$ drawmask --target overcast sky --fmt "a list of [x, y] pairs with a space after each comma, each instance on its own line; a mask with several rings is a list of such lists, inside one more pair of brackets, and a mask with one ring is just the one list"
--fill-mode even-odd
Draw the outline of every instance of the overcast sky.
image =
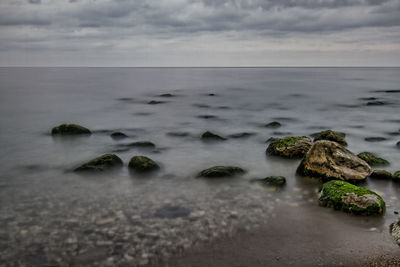
[[273, 66], [400, 66], [400, 0], [164, 0], [0, 0], [0, 66], [7, 66]]

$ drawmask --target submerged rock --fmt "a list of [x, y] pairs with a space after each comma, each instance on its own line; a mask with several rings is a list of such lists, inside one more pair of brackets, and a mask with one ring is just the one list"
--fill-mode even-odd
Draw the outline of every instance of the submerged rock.
[[364, 161], [338, 143], [330, 141], [317, 141], [307, 153], [297, 169], [297, 173], [301, 175], [321, 178], [325, 180], [333, 180], [335, 179], [349, 181], [358, 181], [366, 179], [369, 175], [371, 171], [371, 167]]
[[324, 140], [333, 141], [345, 146], [347, 146], [347, 143], [344, 138], [343, 134], [330, 130], [326, 130], [315, 134], [314, 142], [321, 140]]
[[112, 138], [117, 140], [119, 139], [123, 139], [128, 137], [127, 135], [121, 132], [113, 132], [111, 135]]
[[370, 178], [379, 179], [392, 179], [392, 174], [389, 172], [385, 170], [375, 170], [370, 174]]
[[243, 133], [238, 133], [229, 135], [229, 137], [234, 138], [247, 138], [251, 136], [256, 135], [256, 133], [248, 132], [241, 132]]
[[147, 148], [154, 148], [155, 146], [155, 144], [149, 141], [137, 141], [139, 142], [135, 142], [127, 144], [126, 146], [130, 147]]
[[76, 172], [89, 171], [93, 172], [102, 171], [108, 170], [113, 168], [122, 166], [123, 164], [122, 160], [117, 156], [114, 154], [106, 154], [89, 161], [76, 169], [74, 171]]
[[265, 125], [265, 127], [272, 128], [277, 128], [282, 126], [281, 123], [277, 122], [278, 121], [275, 121], [271, 122]]
[[158, 96], [163, 97], [172, 97], [176, 96], [170, 93], [164, 93], [166, 94], [161, 94]]
[[173, 137], [186, 137], [190, 135], [190, 133], [188, 132], [168, 132], [166, 135]]
[[332, 207], [336, 210], [340, 210], [346, 212], [358, 215], [380, 215], [384, 213], [386, 208], [385, 203], [381, 196], [370, 190], [360, 187], [351, 184], [343, 181], [334, 180], [323, 184], [320, 197], [319, 202], [321, 206]]
[[167, 103], [165, 101], [161, 101], [153, 100], [149, 102], [148, 103], [148, 104], [153, 105]]
[[400, 148], [400, 141], [396, 143], [396, 145], [399, 149]]
[[244, 174], [245, 172], [242, 168], [234, 166], [215, 166], [210, 168], [209, 168], [202, 171], [196, 176], [199, 177], [212, 178], [225, 177], [230, 177], [232, 176]]
[[388, 165], [389, 163], [388, 161], [382, 158], [381, 158], [374, 154], [370, 152], [361, 152], [363, 153], [359, 153], [357, 156], [366, 162], [370, 165], [372, 166], [381, 165]]
[[133, 157], [132, 157], [129, 163], [129, 168], [135, 171], [140, 172], [145, 172], [154, 171], [160, 169], [159, 165], [151, 159], [147, 157], [143, 156], [135, 156]]
[[398, 223], [394, 223], [390, 225], [390, 233], [392, 237], [395, 241], [397, 244], [398, 245], [400, 246], [400, 221], [396, 222]]
[[286, 178], [282, 176], [270, 176], [263, 179], [255, 179], [250, 182], [256, 182], [262, 185], [268, 186], [281, 187], [285, 185], [286, 183]]
[[393, 175], [392, 177], [393, 181], [398, 182], [400, 182], [400, 171], [396, 171]]
[[82, 126], [75, 124], [62, 124], [53, 128], [52, 129], [51, 134], [54, 135], [74, 135], [91, 134], [91, 131], [88, 129]]
[[370, 101], [365, 104], [368, 106], [377, 106], [386, 105], [387, 103], [387, 102], [376, 100], [374, 101]]
[[204, 132], [201, 136], [201, 139], [206, 140], [221, 140], [219, 141], [227, 140], [227, 139], [211, 132], [209, 131]]
[[304, 156], [311, 147], [312, 143], [310, 138], [305, 136], [295, 136], [293, 137], [287, 137], [275, 140], [270, 143], [267, 149], [267, 154], [271, 155], [284, 157], [289, 158], [300, 158]]
[[388, 139], [384, 137], [367, 137], [363, 139], [368, 142], [378, 142], [385, 141]]

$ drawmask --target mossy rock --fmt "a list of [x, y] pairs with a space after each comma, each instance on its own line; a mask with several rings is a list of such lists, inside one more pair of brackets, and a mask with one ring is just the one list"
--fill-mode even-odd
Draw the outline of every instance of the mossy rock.
[[254, 179], [250, 182], [255, 183], [256, 181], [256, 183], [267, 186], [280, 187], [284, 186], [286, 183], [286, 178], [282, 176], [270, 176], [263, 179]]
[[132, 157], [129, 163], [129, 168], [137, 172], [146, 172], [155, 171], [161, 168], [159, 166], [156, 162], [149, 158], [144, 156], [135, 156], [133, 157]]
[[336, 210], [339, 210], [357, 215], [380, 215], [384, 213], [386, 208], [385, 203], [381, 196], [370, 190], [360, 187], [356, 186], [344, 181], [333, 180], [322, 185], [321, 194], [319, 200], [320, 206], [332, 207]]
[[342, 134], [331, 130], [326, 130], [315, 134], [314, 141], [315, 142], [320, 140], [324, 140], [333, 141], [345, 146], [347, 146], [347, 143], [344, 138]]
[[385, 170], [375, 170], [370, 174], [370, 178], [383, 180], [386, 179], [392, 179], [392, 177], [393, 177], [391, 173]]
[[75, 124], [62, 124], [53, 128], [52, 129], [51, 134], [54, 135], [87, 135], [91, 134], [91, 131], [88, 129], [82, 126]]
[[385, 141], [388, 139], [384, 137], [367, 137], [363, 139], [368, 142], [378, 142]]
[[210, 178], [229, 177], [244, 174], [245, 172], [242, 168], [234, 166], [215, 166], [210, 168], [209, 168], [202, 171], [196, 176], [199, 177]]
[[204, 132], [201, 136], [201, 139], [206, 140], [221, 141], [228, 140], [225, 138], [220, 136], [209, 131]]
[[398, 182], [400, 182], [400, 171], [396, 171], [393, 175], [392, 177], [393, 181]]
[[278, 122], [278, 121], [275, 121], [271, 122], [265, 125], [265, 127], [272, 128], [277, 128], [282, 126], [281, 123]]
[[148, 104], [152, 105], [163, 104], [167, 102], [163, 101], [151, 100], [153, 101], [149, 101]]
[[292, 137], [287, 137], [275, 140], [270, 143], [266, 151], [267, 155], [279, 156], [289, 158], [302, 158], [312, 146], [311, 138], [304, 136], [294, 136]]
[[373, 166], [380, 165], [388, 165], [389, 163], [388, 161], [382, 158], [381, 158], [374, 154], [370, 152], [363, 152], [357, 155], [357, 156], [369, 164], [369, 165]]
[[390, 226], [390, 233], [392, 237], [397, 244], [398, 245], [400, 246], [400, 221], [396, 222], [398, 223], [392, 223]]
[[126, 138], [129, 137], [125, 134], [121, 132], [113, 132], [111, 135], [112, 138], [117, 140]]
[[139, 142], [135, 142], [127, 144], [128, 147], [146, 148], [155, 148], [155, 144], [149, 141], [137, 141]]
[[161, 94], [158, 96], [163, 97], [172, 97], [176, 96], [170, 93], [163, 93], [165, 94]]
[[117, 156], [114, 154], [105, 154], [92, 160], [82, 165], [74, 170], [74, 171], [79, 172], [94, 172], [105, 171], [113, 168], [122, 166], [123, 164], [122, 160]]

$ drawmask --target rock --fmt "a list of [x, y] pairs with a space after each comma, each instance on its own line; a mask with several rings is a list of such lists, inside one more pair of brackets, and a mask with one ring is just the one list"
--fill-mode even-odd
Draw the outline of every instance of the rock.
[[155, 144], [149, 141], [137, 141], [139, 142], [135, 142], [127, 144], [126, 146], [130, 147], [147, 148], [155, 148]]
[[392, 179], [392, 174], [390, 172], [383, 170], [375, 170], [370, 174], [370, 178], [379, 179]]
[[238, 133], [229, 135], [229, 137], [234, 138], [247, 138], [251, 136], [255, 135], [255, 133], [247, 132], [241, 132], [243, 133]]
[[339, 144], [335, 142], [322, 140], [315, 143], [307, 153], [297, 169], [297, 173], [301, 175], [321, 178], [325, 180], [333, 180], [335, 179], [349, 181], [358, 181], [366, 179], [371, 172], [371, 168], [367, 163]]
[[271, 142], [268, 147], [266, 152], [270, 155], [279, 156], [289, 158], [300, 158], [304, 156], [311, 147], [312, 143], [310, 138], [305, 136], [295, 136], [293, 137], [287, 137], [276, 140]]
[[365, 141], [370, 142], [379, 142], [388, 140], [384, 137], [368, 137], [364, 138]]
[[112, 138], [117, 140], [119, 139], [123, 139], [128, 137], [127, 135], [121, 132], [113, 132], [111, 135]]
[[400, 141], [396, 143], [396, 145], [399, 149], [400, 148]]
[[385, 203], [381, 196], [370, 190], [350, 184], [350, 183], [343, 181], [334, 180], [323, 184], [320, 197], [319, 202], [321, 206], [332, 207], [336, 210], [340, 210], [346, 212], [358, 215], [380, 215], [384, 213], [386, 208]]
[[400, 221], [396, 222], [398, 223], [394, 223], [390, 225], [390, 233], [392, 237], [399, 246], [400, 246]]
[[51, 132], [52, 135], [87, 135], [91, 134], [91, 131], [88, 129], [82, 126], [75, 124], [62, 124], [58, 126], [53, 128]]
[[245, 172], [242, 168], [233, 166], [215, 166], [210, 168], [209, 168], [202, 171], [196, 176], [199, 177], [212, 178], [223, 177], [230, 177], [232, 176], [244, 174]]
[[382, 158], [381, 158], [374, 154], [370, 152], [363, 152], [357, 155], [357, 156], [369, 164], [369, 165], [373, 166], [380, 165], [388, 165], [389, 163], [388, 161]]
[[377, 100], [375, 101], [370, 101], [365, 104], [368, 106], [379, 106], [387, 104], [386, 102]]
[[282, 176], [270, 176], [263, 179], [255, 179], [250, 182], [256, 182], [263, 185], [270, 186], [281, 187], [285, 185], [286, 183], [286, 178]]
[[174, 97], [174, 95], [169, 93], [164, 93], [166, 94], [161, 94], [158, 96], [163, 97]]
[[204, 132], [201, 136], [201, 139], [206, 140], [220, 140], [218, 141], [228, 140], [225, 138], [220, 136], [209, 131]]
[[197, 117], [197, 118], [206, 119], [217, 119], [218, 117], [214, 115], [200, 115], [198, 116]]
[[278, 121], [275, 121], [271, 122], [265, 125], [265, 127], [272, 128], [276, 128], [281, 127], [281, 123], [277, 122]]
[[182, 217], [188, 217], [190, 213], [190, 210], [184, 207], [180, 206], [171, 205], [167, 204], [156, 210], [154, 216], [158, 218], [165, 218], [170, 219]]
[[392, 177], [393, 181], [398, 182], [400, 182], [400, 171], [396, 171], [393, 175]]
[[92, 160], [75, 169], [74, 171], [78, 172], [85, 171], [97, 172], [98, 171], [105, 171], [113, 168], [122, 166], [123, 164], [122, 160], [117, 156], [114, 154], [105, 154]]
[[149, 102], [148, 103], [148, 104], [153, 105], [167, 103], [165, 101], [161, 101], [153, 100]]
[[167, 135], [173, 137], [186, 137], [190, 135], [190, 133], [186, 132], [168, 132]]
[[159, 165], [151, 159], [147, 157], [143, 156], [135, 156], [131, 158], [131, 159], [128, 166], [135, 171], [140, 172], [145, 172], [154, 171], [160, 169]]
[[330, 130], [326, 130], [320, 132], [315, 135], [314, 142], [321, 140], [325, 140], [332, 141], [336, 142], [344, 146], [347, 146], [347, 143], [344, 138], [340, 133]]

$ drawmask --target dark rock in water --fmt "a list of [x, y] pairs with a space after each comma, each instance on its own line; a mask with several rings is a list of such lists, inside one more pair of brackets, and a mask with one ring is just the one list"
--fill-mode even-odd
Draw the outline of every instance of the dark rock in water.
[[379, 179], [392, 179], [392, 174], [390, 172], [383, 170], [375, 170], [370, 174], [370, 178]]
[[384, 201], [381, 196], [370, 190], [360, 187], [351, 184], [344, 181], [334, 180], [323, 184], [320, 197], [319, 202], [321, 206], [332, 207], [336, 210], [339, 210], [357, 215], [381, 215], [385, 212], [386, 206]]
[[154, 217], [167, 219], [171, 219], [176, 218], [185, 217], [189, 216], [190, 212], [190, 210], [184, 207], [180, 206], [169, 205], [165, 205], [158, 209], [157, 209], [154, 215]]
[[268, 155], [279, 156], [289, 158], [300, 158], [304, 156], [311, 147], [312, 143], [310, 138], [305, 136], [295, 136], [293, 137], [287, 137], [280, 139], [278, 139], [270, 143], [266, 151]]
[[186, 132], [168, 132], [167, 135], [173, 137], [186, 137], [190, 135], [190, 133]]
[[400, 171], [396, 171], [393, 175], [392, 178], [394, 182], [400, 182]]
[[158, 96], [163, 97], [174, 97], [175, 95], [168, 93], [164, 93], [166, 94], [161, 94]]
[[277, 122], [278, 121], [275, 121], [271, 122], [265, 125], [265, 127], [272, 128], [277, 128], [282, 126], [281, 123]]
[[209, 93], [208, 96], [216, 96], [216, 94], [214, 93]]
[[129, 102], [134, 100], [134, 98], [124, 97], [120, 97], [122, 98], [117, 98], [117, 100], [121, 101], [125, 101]]
[[281, 187], [285, 185], [286, 183], [286, 178], [282, 176], [270, 176], [263, 179], [257, 179], [251, 180], [252, 183], [256, 182], [263, 185], [268, 186]]
[[396, 145], [399, 149], [400, 148], [400, 141], [396, 143]]
[[147, 157], [143, 156], [136, 156], [132, 157], [129, 163], [129, 168], [137, 172], [147, 172], [154, 171], [160, 169], [159, 165], [151, 159]]
[[394, 89], [396, 90], [376, 90], [372, 92], [374, 92], [383, 93], [381, 92], [386, 93], [400, 93], [400, 90]]
[[227, 139], [211, 132], [209, 131], [207, 131], [202, 134], [201, 139], [206, 140], [211, 140], [220, 141], [227, 140]]
[[374, 101], [379, 99], [375, 97], [362, 97], [364, 98], [359, 98], [360, 100], [367, 101]]
[[297, 169], [297, 173], [303, 176], [308, 176], [320, 178], [327, 180], [361, 181], [366, 179], [371, 172], [371, 168], [367, 163], [339, 144], [335, 142], [322, 140], [315, 143], [307, 153]]
[[210, 168], [209, 168], [202, 171], [196, 176], [198, 177], [213, 178], [226, 177], [230, 177], [232, 176], [244, 174], [245, 172], [242, 168], [233, 166], [215, 166]]
[[388, 132], [385, 134], [392, 136], [399, 136], [400, 135], [400, 131], [396, 131], [398, 132]]
[[206, 119], [214, 119], [219, 118], [217, 116], [213, 115], [201, 115], [197, 116], [197, 118]]
[[148, 103], [148, 104], [153, 105], [167, 103], [165, 101], [161, 101], [153, 100], [149, 102]]
[[201, 108], [210, 108], [210, 106], [205, 104], [202, 104], [197, 103], [193, 104], [193, 106]]
[[340, 133], [330, 130], [326, 130], [315, 134], [314, 142], [321, 140], [324, 140], [333, 141], [345, 146], [347, 146], [347, 143], [344, 138]]
[[62, 124], [58, 126], [53, 128], [51, 132], [52, 135], [86, 135], [91, 134], [91, 131], [88, 129], [82, 126], [75, 124]]
[[388, 139], [384, 137], [367, 137], [363, 139], [368, 142], [378, 142], [385, 141]]
[[90, 161], [75, 169], [74, 171], [77, 172], [89, 171], [92, 172], [104, 171], [117, 167], [121, 167], [123, 164], [122, 160], [117, 156], [114, 154], [105, 154]]
[[390, 226], [390, 233], [392, 237], [397, 244], [398, 245], [400, 246], [400, 221], [396, 222], [398, 223], [392, 223]]
[[234, 138], [247, 138], [251, 136], [255, 135], [255, 133], [248, 132], [244, 132], [242, 133], [238, 133], [229, 135], [229, 137]]
[[388, 102], [380, 101], [370, 101], [365, 104], [368, 106], [377, 106], [386, 105], [387, 103]]
[[372, 166], [381, 165], [388, 165], [389, 163], [388, 161], [382, 158], [381, 158], [374, 154], [370, 152], [361, 152], [363, 153], [359, 153], [357, 156], [366, 162], [370, 165]]
[[118, 139], [116, 140], [120, 139], [123, 139], [128, 137], [127, 135], [121, 132], [113, 132], [111, 135], [111, 137], [114, 139]]
[[145, 148], [155, 148], [155, 144], [149, 141], [137, 141], [139, 142], [135, 142], [127, 144], [126, 146], [130, 147]]

